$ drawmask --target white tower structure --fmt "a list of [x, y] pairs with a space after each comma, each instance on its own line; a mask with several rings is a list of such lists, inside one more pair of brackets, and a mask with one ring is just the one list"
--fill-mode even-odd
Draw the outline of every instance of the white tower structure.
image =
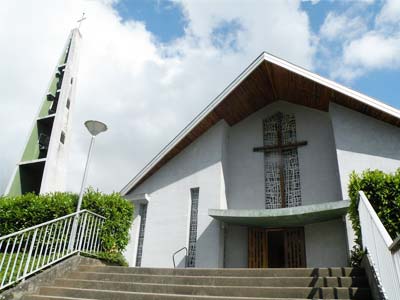
[[82, 36], [78, 28], [76, 28], [71, 31], [58, 63], [52, 76], [45, 96], [34, 121], [21, 158], [17, 165], [6, 189], [6, 195], [14, 196], [32, 192], [37, 194], [65, 190], [65, 184], [66, 170], [65, 166], [70, 140], [70, 124], [71, 112], [75, 98], [76, 84], [76, 77], [78, 69], [78, 60], [79, 48]]

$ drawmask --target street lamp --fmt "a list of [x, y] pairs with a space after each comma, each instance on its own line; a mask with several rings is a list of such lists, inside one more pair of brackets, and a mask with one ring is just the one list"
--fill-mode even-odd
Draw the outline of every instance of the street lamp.
[[91, 135], [92, 136], [90, 145], [88, 153], [85, 167], [84, 174], [82, 181], [77, 208], [76, 212], [79, 212], [81, 207], [84, 190], [87, 177], [89, 161], [90, 161], [92, 149], [94, 144], [95, 138], [97, 135], [108, 130], [107, 125], [99, 121], [91, 120], [89, 120], [84, 123], [87, 129]]
[[87, 175], [88, 171], [88, 167], [91, 156], [92, 149], [94, 144], [95, 138], [98, 134], [107, 130], [107, 126], [103, 123], [98, 121], [93, 120], [89, 120], [84, 123], [87, 129], [90, 133], [92, 137], [91, 136], [91, 141], [88, 153], [82, 182], [76, 211], [77, 213], [74, 218], [70, 239], [68, 249], [73, 250], [75, 246], [75, 242], [77, 231], [78, 224], [79, 214], [81, 207], [83, 196]]

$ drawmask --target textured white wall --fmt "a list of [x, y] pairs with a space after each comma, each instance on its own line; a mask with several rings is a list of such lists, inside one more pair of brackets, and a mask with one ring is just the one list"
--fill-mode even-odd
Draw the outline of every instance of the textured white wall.
[[[190, 212], [190, 188], [200, 187], [197, 238], [198, 236], [197, 246], [196, 267], [215, 267], [222, 266], [220, 226], [218, 222], [208, 216], [208, 208], [220, 208], [221, 202], [221, 187], [223, 175], [222, 168], [223, 143], [227, 124], [223, 121], [216, 125], [164, 166], [155, 174], [136, 189], [134, 193], [147, 193], [151, 195], [148, 205], [147, 217], [143, 249], [142, 266], [172, 267], [172, 253], [188, 244], [188, 236]], [[137, 235], [137, 230], [132, 230], [132, 236]], [[183, 260], [179, 263], [182, 267]]]
[[[348, 191], [349, 176], [353, 170], [359, 173], [367, 169], [378, 169], [387, 172], [392, 172], [400, 167], [400, 129], [394, 126], [336, 104], [331, 103], [330, 110], [334, 132], [341, 183], [342, 195], [343, 199], [348, 199]], [[353, 247], [355, 237], [349, 219], [346, 223], [347, 228], [348, 242], [349, 250]]]
[[134, 219], [133, 223], [130, 229], [130, 239], [128, 244], [124, 252], [124, 256], [128, 262], [129, 266], [135, 266], [136, 262], [136, 258], [138, 243], [139, 235], [138, 235], [140, 228], [141, 217], [138, 215], [139, 211], [139, 206], [135, 204]]
[[348, 199], [347, 189], [349, 180], [349, 176], [352, 171], [361, 172], [367, 169], [379, 169], [388, 172], [392, 172], [400, 167], [400, 129], [396, 127], [336, 104], [330, 104], [330, 111], [334, 131], [341, 182], [344, 199]]
[[347, 253], [345, 250], [347, 246], [346, 229], [343, 219], [338, 219], [331, 221], [306, 225], [304, 229], [305, 230], [306, 252], [307, 267], [344, 267], [348, 266], [348, 258]]
[[296, 120], [298, 141], [306, 140], [308, 145], [298, 148], [302, 201], [303, 205], [342, 200], [340, 187], [338, 168], [332, 129], [330, 118], [328, 113], [289, 103], [283, 101], [279, 101], [265, 107], [231, 128], [229, 138], [227, 194], [229, 208], [265, 208], [264, 197], [265, 188], [264, 181], [264, 157], [263, 153], [252, 151], [253, 147], [263, 145], [263, 130], [262, 121], [277, 112], [294, 113]]
[[244, 226], [227, 225], [225, 240], [225, 267], [230, 268], [248, 268], [248, 228]]

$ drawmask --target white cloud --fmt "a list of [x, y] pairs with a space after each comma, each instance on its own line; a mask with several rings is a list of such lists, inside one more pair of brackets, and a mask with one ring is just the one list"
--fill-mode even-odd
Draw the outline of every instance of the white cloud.
[[[66, 39], [69, 30], [84, 11], [88, 18], [82, 26], [83, 39], [78, 78], [76, 101], [73, 105], [72, 134], [68, 190], [78, 191], [89, 139], [82, 124], [87, 119], [98, 119], [108, 123], [110, 130], [97, 138], [87, 183], [104, 191], [118, 190], [129, 180], [185, 125], [245, 67], [264, 50], [308, 68], [313, 66], [314, 48], [307, 15], [300, 8], [300, 1], [247, 1], [245, 5], [238, 1], [217, 1], [211, 6], [201, 1], [180, 1], [188, 22], [184, 36], [168, 44], [159, 44], [142, 22], [124, 22], [112, 8], [110, 0], [96, 1], [70, 0], [61, 1], [43, 0], [32, 2], [11, 0], [0, 2], [0, 88], [2, 92], [0, 118], [0, 126], [2, 130], [0, 168], [0, 190], [5, 187], [15, 163], [18, 161], [34, 116], [45, 92], [47, 83]], [[239, 51], [227, 51], [226, 47], [216, 46], [214, 33], [219, 23], [233, 20], [240, 22], [240, 29], [228, 41], [234, 39]]]
[[320, 36], [329, 40], [339, 40], [353, 38], [359, 35], [367, 29], [365, 22], [361, 17], [357, 16], [355, 17], [344, 14], [339, 15], [334, 12], [329, 12], [325, 19], [323, 24], [320, 29]]
[[346, 10], [340, 14], [334, 11], [329, 12], [320, 29], [320, 41], [319, 48], [320, 52], [325, 58], [331, 77], [341, 79], [348, 82], [365, 75], [376, 70], [387, 69], [396, 69], [400, 68], [400, 60], [398, 55], [400, 48], [400, 0], [386, 0], [378, 11], [372, 11], [366, 7], [374, 1], [360, 3], [356, 2], [346, 8]]
[[375, 32], [370, 32], [359, 39], [353, 41], [347, 45], [345, 47], [343, 51], [343, 58], [345, 64], [368, 69], [372, 69], [395, 68], [400, 67], [400, 36], [393, 36], [387, 37]]
[[398, 23], [400, 20], [400, 0], [386, 0], [380, 12], [377, 16], [375, 21], [379, 24], [392, 23]]

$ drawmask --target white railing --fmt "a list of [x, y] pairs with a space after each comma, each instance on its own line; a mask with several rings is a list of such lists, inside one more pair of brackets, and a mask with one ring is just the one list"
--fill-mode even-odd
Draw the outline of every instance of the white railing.
[[399, 249], [400, 243], [398, 238], [394, 243], [364, 193], [361, 190], [360, 195], [360, 200], [358, 206], [359, 215], [363, 248], [367, 251], [373, 267], [375, 271], [385, 297], [389, 300], [396, 300], [400, 299], [400, 253]]
[[86, 210], [83, 210], [78, 213], [73, 213], [38, 225], [4, 236], [0, 237], [0, 291], [5, 288], [71, 255], [80, 252], [95, 254], [101, 250], [100, 232], [101, 232], [105, 219], [104, 217]]

